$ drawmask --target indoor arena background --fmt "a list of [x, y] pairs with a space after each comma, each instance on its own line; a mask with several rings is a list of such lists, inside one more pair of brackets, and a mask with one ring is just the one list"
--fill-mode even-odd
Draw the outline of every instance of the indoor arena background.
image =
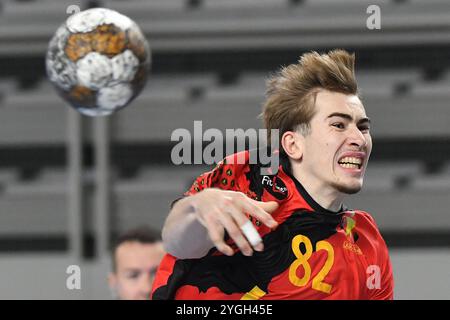
[[[171, 132], [178, 127], [193, 130], [193, 120], [203, 120], [203, 128], [260, 128], [259, 114], [264, 96], [266, 76], [281, 66], [295, 62], [302, 53], [312, 50], [325, 51], [332, 48], [343, 48], [356, 53], [357, 78], [367, 113], [372, 120], [374, 147], [363, 190], [346, 202], [349, 206], [366, 210], [375, 217], [390, 249], [395, 279], [395, 298], [400, 299], [450, 299], [450, 2], [446, 0], [367, 1], [363, 0], [231, 0], [25, 1], [3, 0], [0, 4], [0, 299], [110, 299], [106, 279], [109, 269], [109, 247], [116, 234], [143, 223], [160, 229], [172, 200], [180, 196], [197, 174], [206, 170], [208, 166], [196, 165], [175, 166], [171, 162]], [[68, 17], [67, 8], [72, 5], [84, 8], [99, 6], [115, 9], [136, 21], [143, 30], [152, 50], [152, 68], [145, 90], [131, 105], [111, 117], [95, 119], [80, 116], [58, 97], [45, 76], [45, 55], [48, 42], [58, 27]], [[81, 289], [69, 290], [65, 284], [73, 264], [81, 269]], [[370, 27], [371, 5], [379, 5], [381, 29]]]

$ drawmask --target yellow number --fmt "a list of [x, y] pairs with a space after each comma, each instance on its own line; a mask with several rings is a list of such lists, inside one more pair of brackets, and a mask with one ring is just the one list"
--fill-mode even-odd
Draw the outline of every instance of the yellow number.
[[[309, 282], [311, 275], [311, 267], [308, 261], [312, 254], [313, 253], [312, 244], [309, 238], [303, 235], [296, 235], [292, 241], [292, 249], [296, 258], [289, 267], [289, 279], [292, 284], [300, 287], [304, 286]], [[327, 251], [327, 259], [324, 265], [312, 282], [312, 288], [321, 292], [330, 293], [333, 286], [324, 282], [322, 282], [332, 268], [334, 261], [334, 250], [331, 244], [326, 241], [319, 241], [316, 245], [316, 251], [323, 250]], [[301, 279], [297, 275], [297, 271], [300, 266], [302, 266], [304, 270], [304, 275]], [[305, 245], [306, 251], [304, 255], [300, 250], [300, 245], [302, 242]]]
[[[302, 235], [296, 235], [292, 241], [292, 249], [297, 259], [291, 264], [289, 271], [289, 278], [292, 284], [296, 286], [304, 286], [309, 281], [311, 274], [311, 268], [308, 261], [312, 254], [312, 245], [310, 239]], [[297, 275], [297, 269], [301, 266], [303, 266], [304, 271], [304, 275], [301, 279]], [[306, 253], [303, 255], [300, 250], [300, 244], [303, 242], [306, 248]]]
[[334, 251], [332, 246], [329, 242], [325, 241], [319, 241], [316, 245], [316, 251], [323, 250], [327, 251], [327, 258], [324, 266], [313, 280], [312, 284], [312, 288], [329, 294], [333, 286], [324, 282], [322, 282], [332, 268], [334, 261]]

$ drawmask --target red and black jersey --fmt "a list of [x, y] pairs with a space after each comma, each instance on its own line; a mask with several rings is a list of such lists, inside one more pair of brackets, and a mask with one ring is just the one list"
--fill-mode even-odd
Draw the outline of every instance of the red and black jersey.
[[[167, 253], [159, 267], [153, 286], [153, 299], [206, 299], [210, 300], [237, 299], [393, 299], [393, 278], [391, 265], [386, 245], [372, 217], [364, 211], [343, 209], [338, 213], [327, 210], [314, 201], [299, 182], [291, 175], [287, 158], [282, 161], [277, 175], [262, 175], [260, 171], [262, 165], [249, 163], [250, 153], [246, 151], [226, 158], [211, 171], [199, 176], [185, 195], [191, 195], [204, 189], [210, 187], [239, 191], [256, 200], [278, 202], [279, 207], [272, 215], [279, 225], [276, 229], [272, 230], [258, 221], [249, 217], [263, 239], [264, 251], [260, 252], [254, 251], [253, 256], [246, 256], [239, 252], [231, 239], [226, 240], [236, 251], [233, 256], [227, 256], [212, 248], [206, 256], [199, 259], [177, 259]], [[246, 160], [244, 164], [237, 164], [237, 156], [244, 156]]]

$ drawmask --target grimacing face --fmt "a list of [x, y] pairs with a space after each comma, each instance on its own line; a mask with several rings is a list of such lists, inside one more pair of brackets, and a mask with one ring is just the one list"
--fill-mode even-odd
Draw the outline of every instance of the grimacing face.
[[109, 283], [111, 290], [113, 290], [119, 299], [124, 300], [145, 300], [150, 298], [154, 277], [158, 266], [164, 255], [164, 250], [161, 242], [149, 244], [132, 241], [122, 243], [117, 249], [115, 255], [116, 267], [116, 271], [109, 275]]
[[325, 191], [334, 190], [344, 194], [352, 194], [358, 192], [362, 187], [364, 175], [372, 148], [372, 139], [370, 133], [370, 121], [366, 114], [361, 101], [356, 95], [350, 95], [324, 90], [317, 92], [315, 108], [316, 112], [310, 123], [310, 133], [304, 137], [304, 150], [302, 156], [302, 162], [305, 168], [305, 172], [312, 175], [312, 178], [320, 183], [318, 187]]

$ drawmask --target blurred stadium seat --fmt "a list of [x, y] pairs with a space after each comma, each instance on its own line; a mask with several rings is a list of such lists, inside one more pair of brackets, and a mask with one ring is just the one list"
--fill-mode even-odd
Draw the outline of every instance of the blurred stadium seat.
[[[305, 1], [293, 6], [291, 1], [200, 1], [200, 5], [190, 8], [189, 1], [176, 0], [166, 1], [102, 1], [104, 6], [117, 10], [134, 18], [152, 42], [153, 49], [157, 51], [199, 51], [213, 48], [217, 50], [240, 48], [288, 48], [294, 45], [305, 48], [316, 48], [334, 46], [376, 46], [382, 44], [400, 45], [411, 44], [435, 44], [450, 41], [450, 36], [446, 30], [450, 24], [447, 15], [449, 3], [443, 0], [398, 2], [385, 0], [377, 2], [383, 12], [383, 33], [366, 33], [366, 9], [373, 1]], [[55, 26], [61, 24], [67, 16], [66, 8], [74, 3], [66, 0], [56, 2], [49, 0], [23, 2], [11, 0], [5, 2], [2, 19], [0, 23], [0, 41], [5, 44], [0, 47], [0, 54], [44, 54], [48, 40], [55, 30]], [[428, 36], [433, 31], [433, 37]]]

